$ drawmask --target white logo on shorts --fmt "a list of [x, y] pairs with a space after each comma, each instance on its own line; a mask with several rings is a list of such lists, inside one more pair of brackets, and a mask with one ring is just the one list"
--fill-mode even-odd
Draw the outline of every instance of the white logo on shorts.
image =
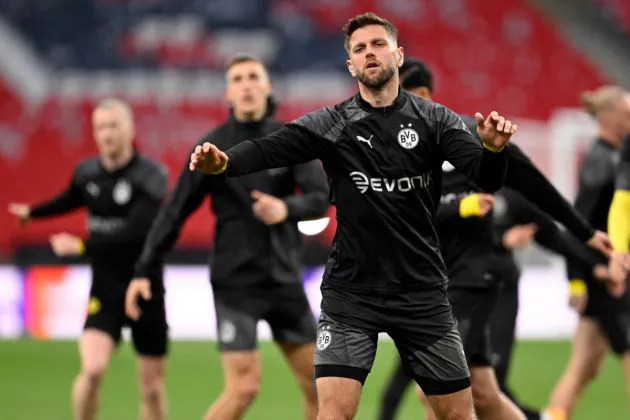
[[222, 321], [220, 328], [220, 332], [219, 334], [221, 342], [226, 343], [230, 343], [234, 341], [236, 337], [236, 329], [234, 324], [230, 321]]
[[322, 330], [318, 335], [317, 342], [317, 349], [321, 351], [324, 350], [331, 344], [332, 340], [332, 336], [330, 332], [326, 330]]

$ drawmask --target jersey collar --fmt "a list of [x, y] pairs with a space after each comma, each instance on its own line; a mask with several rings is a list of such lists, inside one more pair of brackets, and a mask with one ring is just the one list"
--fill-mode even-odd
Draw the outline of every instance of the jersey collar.
[[404, 91], [399, 88], [398, 95], [394, 101], [392, 105], [385, 107], [374, 107], [366, 101], [361, 97], [360, 93], [355, 94], [355, 101], [360, 108], [369, 113], [389, 114], [402, 108], [406, 102], [408, 98], [408, 94]]

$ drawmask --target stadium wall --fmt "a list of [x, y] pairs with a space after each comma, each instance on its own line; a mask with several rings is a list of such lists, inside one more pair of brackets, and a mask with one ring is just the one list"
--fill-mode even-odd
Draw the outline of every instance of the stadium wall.
[[[26, 269], [6, 265], [0, 267], [0, 339], [13, 339], [28, 337], [41, 340], [74, 339], [80, 334], [86, 313], [91, 274], [89, 266], [33, 266]], [[562, 267], [557, 264], [550, 267], [525, 267], [520, 284], [520, 311], [518, 323], [517, 336], [523, 339], [562, 339], [570, 337], [576, 325], [577, 317], [567, 304], [567, 285]], [[168, 266], [165, 271], [166, 302], [171, 338], [178, 340], [216, 340], [217, 330], [208, 266]], [[314, 316], [318, 316], [321, 297], [319, 288], [323, 271], [323, 266], [305, 268], [304, 273], [304, 287], [308, 296]], [[258, 331], [261, 340], [268, 340], [271, 336], [269, 326], [261, 321]]]

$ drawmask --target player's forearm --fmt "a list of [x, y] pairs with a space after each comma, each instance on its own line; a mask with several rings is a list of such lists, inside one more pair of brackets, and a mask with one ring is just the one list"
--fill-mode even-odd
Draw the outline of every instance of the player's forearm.
[[593, 236], [594, 230], [590, 225], [558, 191], [538, 169], [516, 148], [508, 148], [508, 166], [505, 183], [516, 190], [542, 210], [561, 223], [581, 241], [586, 241]]
[[481, 155], [481, 159], [474, 178], [472, 179], [478, 187], [487, 192], [493, 193], [499, 190], [503, 185], [505, 180], [507, 165], [507, 155], [505, 149], [501, 151], [492, 151], [485, 147], [484, 147]]
[[248, 140], [241, 143], [229, 149], [226, 153], [228, 157], [228, 161], [225, 173], [228, 176], [239, 176], [257, 172], [270, 168], [269, 164], [263, 151], [254, 141]]
[[608, 233], [614, 250], [620, 252], [628, 252], [630, 249], [630, 191], [626, 190], [617, 190], [614, 195], [612, 203], [609, 210], [608, 223]]
[[30, 213], [30, 218], [44, 218], [64, 214], [76, 209], [81, 206], [81, 203], [72, 196], [69, 191], [66, 191], [49, 201], [42, 203], [31, 208]]
[[164, 207], [159, 213], [146, 236], [141, 254], [134, 267], [135, 277], [140, 278], [150, 277], [150, 273], [163, 261], [165, 256], [174, 246], [180, 233], [182, 225], [185, 219], [174, 218], [172, 213], [168, 207]]
[[583, 278], [583, 273], [591, 273], [594, 267], [598, 262], [594, 255], [587, 250], [586, 246], [582, 243], [569, 232], [564, 232], [555, 226], [552, 228], [539, 229], [535, 237], [536, 241], [543, 246], [557, 254], [565, 257], [570, 267], [573, 267], [570, 278]]
[[225, 173], [229, 176], [238, 176], [256, 172], [266, 169], [285, 167], [290, 167], [317, 159], [321, 159], [331, 151], [332, 143], [328, 140], [320, 137], [306, 128], [295, 124], [289, 124], [263, 138], [243, 142], [227, 150], [228, 161]]
[[307, 220], [322, 217], [326, 212], [328, 208], [328, 199], [327, 192], [322, 191], [286, 197], [283, 200], [287, 206], [288, 212], [288, 219], [294, 221]]

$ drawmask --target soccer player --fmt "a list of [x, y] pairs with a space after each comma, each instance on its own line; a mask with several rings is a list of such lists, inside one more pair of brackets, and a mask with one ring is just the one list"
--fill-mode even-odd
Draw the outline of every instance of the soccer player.
[[[471, 372], [490, 371], [494, 377], [493, 357], [498, 354], [502, 374], [498, 382], [505, 388], [505, 379], [513, 342], [518, 300], [513, 301], [512, 307], [502, 315], [505, 319], [497, 333], [491, 330], [492, 315], [501, 293], [501, 302], [507, 297], [501, 292], [502, 287], [517, 283], [519, 272], [512, 254], [508, 249], [521, 245], [522, 238], [527, 239], [535, 234], [537, 242], [554, 251], [567, 256], [581, 266], [593, 271], [598, 261], [588, 253], [585, 246], [576, 239], [565, 235], [558, 229], [552, 219], [512, 189], [504, 188], [494, 196], [476, 193], [477, 188], [445, 161], [441, 203], [438, 213], [437, 229], [445, 261], [449, 274], [448, 296], [458, 323]], [[499, 399], [504, 399], [495, 383], [476, 382], [473, 374], [472, 389], [478, 411], [490, 411], [489, 407], [499, 405]], [[538, 418], [537, 413], [526, 413], [531, 417]], [[500, 338], [498, 333], [507, 331], [508, 334]], [[526, 235], [520, 235], [522, 229]]]
[[51, 217], [83, 207], [88, 209], [88, 237], [85, 241], [67, 233], [52, 235], [50, 241], [54, 252], [60, 257], [84, 255], [89, 258], [92, 271], [92, 283], [84, 331], [79, 341], [81, 368], [73, 386], [72, 397], [75, 420], [87, 420], [95, 418], [101, 381], [121, 337], [121, 328], [126, 325], [130, 326], [133, 340], [138, 357], [139, 386], [141, 397], [140, 420], [158, 420], [166, 418], [166, 400], [164, 383], [165, 361], [167, 353], [167, 327], [162, 279], [162, 262], [158, 260], [147, 274], [152, 280], [152, 300], [141, 305], [145, 315], [140, 321], [132, 321], [125, 316], [124, 305], [125, 291], [133, 275], [133, 266], [141, 251], [143, 242], [166, 192], [167, 186], [166, 172], [161, 165], [138, 154], [133, 147], [134, 127], [132, 111], [126, 103], [116, 99], [106, 99], [97, 104], [92, 115], [93, 134], [99, 150], [99, 156], [82, 161], [76, 166], [68, 188], [54, 199], [33, 207], [22, 204], [11, 204], [8, 210], [23, 221]]
[[[606, 236], [600, 232], [595, 232], [549, 182], [515, 144], [507, 145], [508, 166], [506, 184], [521, 192], [543, 209], [560, 220], [576, 234], [592, 246], [605, 252], [608, 248]], [[464, 239], [464, 247], [457, 246], [457, 239], [454, 247], [448, 247], [444, 252], [451, 280], [457, 277], [452, 274], [460, 268], [468, 266], [481, 256], [487, 261], [495, 258], [491, 239], [494, 235], [490, 225], [479, 232], [479, 237], [487, 242], [487, 247], [472, 246]], [[425, 64], [418, 60], [408, 58], [400, 70], [401, 86], [410, 93], [427, 100], [432, 100], [433, 84], [433, 75]], [[397, 368], [384, 395], [381, 418], [386, 419], [393, 416], [408, 381], [404, 370]], [[447, 196], [452, 193], [478, 190], [472, 183], [468, 184], [464, 176], [452, 178], [456, 182], [449, 187], [449, 176], [444, 179], [443, 193]], [[476, 404], [490, 404], [498, 398], [497, 388], [488, 382], [477, 385], [479, 393], [486, 398], [475, 398]], [[454, 292], [450, 294], [458, 303], [454, 304], [454, 312], [461, 313], [458, 308], [464, 311], [471, 309], [470, 303], [463, 298], [465, 293]], [[483, 325], [489, 322], [489, 315], [480, 312], [475, 315], [475, 325]], [[478, 206], [487, 208], [486, 213], [491, 206], [492, 198], [483, 196]], [[447, 238], [441, 238], [442, 245], [456, 237], [462, 232], [450, 232]], [[490, 365], [489, 360], [482, 359], [478, 364], [485, 372]], [[467, 274], [468, 281], [474, 280], [467, 268], [460, 272]], [[470, 117], [464, 117], [464, 121], [470, 125]], [[476, 204], [471, 199], [466, 204]], [[453, 167], [447, 162], [445, 168]], [[487, 305], [480, 305], [479, 308], [487, 308]], [[477, 331], [485, 331], [485, 326]], [[473, 381], [473, 394], [476, 385]], [[496, 271], [492, 277], [498, 277]], [[482, 283], [488, 283], [477, 279]], [[463, 337], [465, 344], [467, 340]]]
[[403, 49], [397, 45], [397, 31], [390, 22], [370, 12], [351, 18], [344, 28], [348, 70], [358, 81], [359, 93], [340, 103], [306, 115], [264, 138], [242, 143], [223, 153], [217, 145], [207, 142], [197, 147], [191, 156], [190, 169], [212, 174], [237, 176], [272, 167], [280, 167], [319, 158], [327, 171], [332, 199], [337, 209], [338, 227], [322, 286], [322, 314], [319, 322], [315, 366], [320, 419], [354, 419], [363, 384], [371, 369], [376, 353], [378, 333], [386, 332], [393, 338], [409, 371], [426, 392], [432, 407], [440, 419], [475, 419], [470, 388], [470, 377], [462, 345], [446, 294], [448, 281], [433, 221], [441, 191], [441, 164], [446, 159], [488, 192], [497, 191], [502, 186], [506, 165], [504, 147], [517, 127], [493, 111], [486, 118], [476, 113], [478, 142], [455, 113], [443, 106], [416, 98], [399, 89], [398, 67], [404, 62]]
[[[317, 412], [317, 397], [313, 381], [313, 358], [316, 335], [316, 322], [303, 288], [301, 271], [300, 234], [297, 228], [297, 221], [321, 217], [328, 209], [328, 188], [325, 174], [319, 161], [315, 160], [286, 168], [272, 169], [233, 179], [224, 176], [214, 177], [189, 171], [187, 159], [174, 192], [159, 214], [146, 242], [143, 253], [136, 266], [136, 277], [129, 287], [127, 309], [131, 317], [138, 318], [136, 300], [150, 289], [149, 270], [175, 243], [182, 225], [208, 195], [212, 197], [212, 206], [217, 219], [215, 246], [212, 267], [212, 283], [217, 319], [219, 346], [222, 356], [225, 387], [223, 393], [207, 412], [206, 420], [240, 419], [254, 401], [260, 386], [261, 370], [256, 331], [259, 320], [264, 319], [270, 324], [274, 338], [287, 360], [302, 390], [306, 419], [315, 419]], [[271, 83], [265, 67], [258, 59], [248, 56], [237, 56], [228, 63], [226, 74], [226, 97], [231, 105], [231, 112], [227, 121], [203, 136], [197, 144], [211, 142], [222, 148], [228, 148], [250, 139], [267, 135], [280, 128], [281, 124], [272, 117], [273, 107]], [[295, 194], [299, 186], [302, 194]]]
[[[609, 256], [611, 252], [611, 244], [606, 234], [601, 230], [595, 230], [575, 208], [565, 199], [516, 144], [510, 143], [507, 147], [508, 168], [505, 181], [506, 185], [522, 194], [525, 198], [562, 224], [575, 236], [603, 254]], [[429, 68], [420, 60], [413, 58], [407, 58], [404, 65], [400, 69], [401, 87], [411, 94], [427, 100], [432, 100], [433, 88], [433, 76]], [[469, 116], [462, 116], [463, 120], [469, 129], [475, 126], [475, 119]]]
[[512, 251], [523, 247], [533, 240], [547, 249], [565, 257], [573, 265], [601, 283], [609, 280], [607, 266], [603, 264], [601, 255], [591, 251], [568, 231], [559, 229], [551, 218], [517, 192], [509, 188], [504, 188], [495, 195], [496, 201], [493, 214], [494, 223], [499, 239], [499, 254], [501, 263], [502, 283], [499, 299], [492, 313], [490, 321], [490, 343], [493, 351], [492, 357], [499, 387], [507, 396], [519, 406], [529, 420], [541, 419], [540, 411], [528, 408], [517, 402], [507, 383], [514, 342], [519, 303], [518, 286], [520, 272]]
[[[621, 289], [610, 289], [592, 279], [589, 273], [584, 273], [569, 264], [568, 273], [571, 280], [573, 294], [583, 296], [587, 301], [573, 339], [571, 357], [550, 398], [547, 413], [553, 420], [565, 420], [570, 418], [580, 396], [588, 384], [594, 380], [598, 373], [608, 347], [621, 358], [626, 377], [626, 383], [630, 385], [630, 308], [627, 294]], [[583, 95], [583, 103], [587, 111], [598, 122], [599, 134], [583, 161], [580, 172], [580, 183], [575, 206], [596, 228], [606, 229], [609, 209], [612, 223], [608, 224], [608, 231], [617, 251], [627, 250], [627, 243], [621, 240], [623, 228], [627, 222], [627, 213], [620, 218], [617, 205], [623, 204], [624, 190], [623, 176], [624, 168], [620, 167], [618, 190], [614, 200], [615, 206], [611, 207], [615, 190], [615, 178], [620, 157], [619, 151], [624, 139], [630, 132], [630, 93], [620, 87], [605, 86]], [[616, 284], [626, 279], [615, 277], [614, 262], [620, 254], [611, 258], [611, 274]]]

